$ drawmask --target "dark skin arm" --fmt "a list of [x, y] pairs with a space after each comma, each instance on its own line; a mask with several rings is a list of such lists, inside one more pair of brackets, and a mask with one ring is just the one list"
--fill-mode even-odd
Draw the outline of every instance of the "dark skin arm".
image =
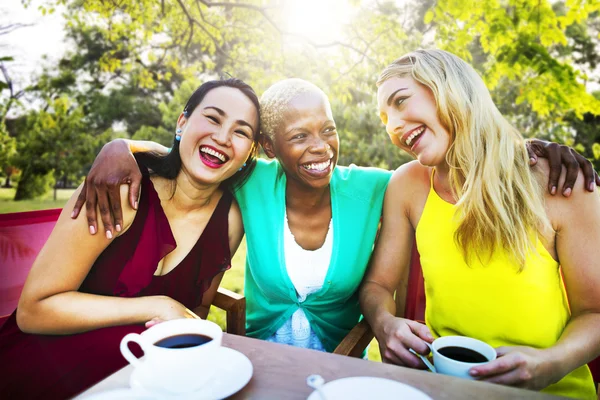
[[[85, 203], [89, 232], [94, 235], [98, 230], [96, 209], [97, 205], [108, 238], [108, 231], [111, 237], [115, 237], [115, 233], [121, 230], [123, 223], [119, 188], [121, 184], [130, 184], [129, 201], [132, 208], [136, 209], [141, 180], [141, 174], [132, 153], [143, 151], [152, 151], [167, 154], [168, 148], [152, 142], [134, 142], [121, 139], [117, 139], [105, 145], [96, 158], [74, 207], [71, 217], [76, 218]], [[568, 146], [536, 139], [527, 140], [527, 147], [532, 165], [536, 164], [539, 157], [548, 159], [550, 168], [548, 190], [553, 195], [558, 192], [558, 182], [563, 166], [567, 167], [566, 179], [562, 188], [562, 194], [566, 197], [570, 196], [580, 168], [585, 178], [585, 189], [591, 192], [595, 190], [595, 186], [600, 184], [600, 178], [593, 168], [591, 162]]]

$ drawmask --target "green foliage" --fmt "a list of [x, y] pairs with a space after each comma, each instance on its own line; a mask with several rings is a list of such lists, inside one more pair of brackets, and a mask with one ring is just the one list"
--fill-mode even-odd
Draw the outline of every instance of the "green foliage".
[[399, 151], [389, 140], [382, 124], [375, 112], [376, 106], [374, 101], [365, 102], [355, 105], [345, 105], [342, 101], [334, 100], [332, 106], [334, 116], [340, 137], [340, 152], [339, 161], [340, 165], [346, 165], [353, 164], [376, 167], [392, 170], [411, 159], [407, 154]]
[[173, 93], [173, 97], [167, 102], [162, 102], [157, 105], [158, 113], [154, 116], [159, 119], [159, 126], [151, 126], [143, 125], [130, 137], [135, 140], [149, 140], [157, 142], [167, 147], [171, 147], [173, 143], [176, 124], [179, 117], [187, 101], [192, 94], [202, 83], [198, 80], [193, 78], [184, 81], [178, 89]]
[[130, 138], [134, 140], [153, 141], [159, 143], [167, 147], [171, 147], [173, 140], [174, 134], [168, 131], [162, 127], [155, 127], [143, 126]]
[[30, 169], [25, 169], [22, 174], [14, 198], [16, 201], [33, 199], [41, 196], [48, 192], [54, 186], [55, 182], [52, 170], [44, 174], [40, 174]]
[[[512, 94], [501, 99], [501, 103], [518, 105], [524, 103], [539, 118], [562, 124], [565, 117], [572, 114], [581, 119], [585, 113], [600, 114], [600, 102], [586, 91], [585, 82], [587, 78], [581, 71], [573, 66], [573, 51], [568, 51], [569, 38], [578, 33], [581, 39], [586, 37], [586, 21], [597, 19], [600, 3], [596, 1], [570, 1], [552, 4], [549, 0], [497, 0], [471, 1], [441, 0], [431, 11], [433, 15], [432, 20], [436, 27], [436, 45], [454, 53], [475, 64], [490, 89], [494, 90], [499, 86], [506, 86], [507, 81], [519, 90], [503, 90], [504, 94]], [[589, 49], [591, 43], [587, 42], [587, 53], [595, 63], [595, 53]]]
[[0, 121], [0, 171], [3, 171], [11, 165], [11, 157], [15, 154], [16, 148], [16, 142], [14, 138], [10, 137], [9, 133], [4, 123]]
[[[45, 177], [52, 173], [55, 181], [68, 174], [76, 174], [93, 156], [96, 145], [95, 138], [87, 134], [83, 121], [83, 111], [80, 107], [72, 109], [72, 103], [67, 97], [60, 97], [51, 102], [51, 106], [49, 110], [32, 113], [28, 117], [26, 131], [21, 133], [17, 147], [17, 153], [13, 158], [14, 164], [23, 171], [19, 184], [15, 199], [28, 199], [43, 193], [29, 188], [33, 185], [42, 182], [46, 183]], [[47, 190], [47, 184], [40, 185], [40, 190]]]
[[[473, 65], [483, 77], [499, 109], [524, 135], [543, 137], [578, 146], [586, 156], [593, 158], [600, 104], [586, 89], [586, 84], [598, 81], [597, 66], [599, 61], [600, 3], [596, 0], [489, 0], [473, 1], [443, 0], [381, 1], [375, 2], [351, 1], [357, 16], [344, 29], [344, 37], [337, 42], [320, 44], [286, 31], [284, 9], [281, 2], [257, 0], [210, 2], [191, 0], [164, 2], [149, 0], [110, 2], [102, 0], [47, 0], [45, 7], [49, 10], [59, 4], [67, 6], [67, 36], [74, 48], [57, 65], [49, 67], [32, 89], [51, 109], [56, 98], [68, 98], [73, 110], [81, 110], [80, 134], [99, 141], [117, 134], [136, 139], [155, 140], [167, 146], [171, 146], [176, 121], [189, 95], [202, 81], [230, 75], [246, 80], [259, 94], [276, 81], [288, 77], [299, 77], [313, 82], [329, 94], [341, 139], [340, 164], [354, 163], [393, 169], [410, 158], [391, 145], [378, 119], [374, 96], [376, 75], [392, 60], [415, 48], [437, 46], [461, 56]], [[77, 164], [81, 174], [92, 162], [90, 158]], [[76, 172], [61, 172], [74, 177]], [[100, 148], [94, 143], [92, 153]]]

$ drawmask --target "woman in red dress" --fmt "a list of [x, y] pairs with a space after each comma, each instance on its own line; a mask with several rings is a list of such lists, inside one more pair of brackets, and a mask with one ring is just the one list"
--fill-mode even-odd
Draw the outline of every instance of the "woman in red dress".
[[235, 79], [206, 82], [194, 92], [177, 121], [176, 134], [172, 150], [166, 157], [146, 152], [136, 159], [145, 173], [136, 211], [124, 206], [123, 225], [118, 227], [116, 237], [88, 234], [85, 223], [70, 218], [67, 211], [72, 209], [81, 188], [69, 200], [52, 233], [33, 265], [24, 287], [17, 309], [0, 330], [0, 392], [3, 398], [35, 399], [61, 399], [73, 396], [127, 364], [119, 350], [120, 339], [129, 332], [140, 332], [156, 322], [189, 316], [187, 309], [201, 309], [200, 316], [205, 317], [225, 270], [230, 267], [230, 260], [244, 235], [239, 209], [232, 199], [230, 190], [241, 183], [254, 166], [259, 130], [259, 104], [254, 92], [247, 84]]

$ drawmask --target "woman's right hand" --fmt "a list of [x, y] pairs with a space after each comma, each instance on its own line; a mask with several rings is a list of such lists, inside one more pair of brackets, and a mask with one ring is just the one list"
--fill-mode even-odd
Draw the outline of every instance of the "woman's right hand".
[[415, 355], [408, 351], [410, 348], [422, 355], [426, 356], [431, 352], [426, 343], [431, 343], [434, 339], [429, 329], [426, 325], [420, 323], [412, 320], [394, 317], [390, 316], [382, 325], [381, 328], [376, 336], [378, 341], [383, 362], [414, 368], [422, 369], [426, 368], [422, 361]]
[[97, 224], [96, 206], [98, 205], [107, 238], [115, 238], [114, 231], [120, 232], [123, 226], [123, 220], [120, 197], [120, 184], [129, 184], [129, 198], [132, 208], [137, 209], [137, 203], [141, 182], [142, 175], [127, 142], [121, 138], [104, 145], [94, 162], [83, 187], [72, 211], [71, 217], [75, 219], [79, 214], [84, 203], [86, 207], [86, 213], [90, 234], [94, 234], [98, 231]]
[[190, 314], [185, 306], [179, 302], [167, 296], [153, 296], [156, 301], [156, 305], [152, 307], [155, 312], [155, 316], [150, 320], [145, 323], [146, 328], [148, 328], [162, 322], [175, 319], [186, 318], [191, 318]]

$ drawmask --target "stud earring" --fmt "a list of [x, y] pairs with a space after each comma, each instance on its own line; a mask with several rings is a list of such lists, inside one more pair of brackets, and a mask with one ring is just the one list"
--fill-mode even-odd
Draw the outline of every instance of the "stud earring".
[[176, 131], [176, 135], [175, 137], [176, 141], [180, 141], [181, 140], [181, 136], [182, 130], [179, 128], [177, 128]]

